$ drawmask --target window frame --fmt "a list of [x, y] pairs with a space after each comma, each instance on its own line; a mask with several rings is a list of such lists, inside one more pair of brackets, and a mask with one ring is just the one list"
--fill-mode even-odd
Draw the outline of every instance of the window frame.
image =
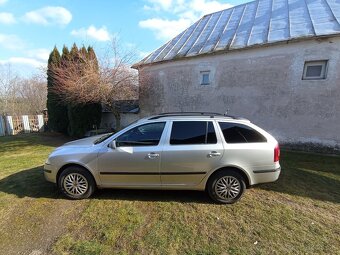
[[[328, 64], [328, 60], [315, 60], [311, 61], [305, 61], [304, 63], [304, 67], [303, 71], [302, 80], [324, 80], [327, 78]], [[321, 72], [320, 76], [307, 76], [307, 68], [313, 66], [321, 66]]]
[[[200, 85], [202, 86], [206, 86], [211, 85], [211, 72], [210, 70], [206, 70], [204, 71], [200, 71], [200, 81], [201, 79]], [[204, 81], [204, 75], [208, 75], [208, 81], [206, 84]]]
[[[116, 142], [116, 146], [119, 147], [145, 147], [158, 146], [161, 144], [162, 138], [166, 132], [167, 121], [158, 121], [156, 122], [151, 122], [145, 123], [138, 125], [137, 125], [133, 127], [116, 137], [114, 139]], [[126, 145], [120, 146], [119, 143], [118, 139], [122, 136], [128, 132], [129, 132], [134, 129], [137, 128], [147, 125], [154, 124], [160, 124], [158, 123], [163, 123], [164, 125], [163, 129], [158, 142], [157, 144], [153, 144], [147, 145], [148, 144], [140, 145]]]
[[[216, 125], [215, 121], [211, 120], [172, 120], [168, 131], [167, 140], [167, 144], [170, 146], [203, 146], [216, 145], [220, 143], [218, 130]], [[174, 122], [206, 122], [206, 126], [205, 143], [195, 144], [171, 144], [171, 135], [173, 130], [173, 126]], [[208, 131], [209, 123], [210, 121], [214, 130], [216, 138], [216, 142], [214, 143], [207, 143], [208, 135]]]
[[[248, 145], [251, 144], [261, 144], [268, 143], [268, 138], [261, 132], [256, 128], [254, 126], [248, 125], [244, 123], [233, 122], [227, 121], [217, 121], [217, 125], [221, 134], [221, 138], [226, 144], [231, 145], [239, 145], [244, 144]], [[240, 136], [242, 136], [245, 141], [246, 142], [236, 142], [238, 143], [231, 142], [227, 142], [227, 141], [224, 135], [223, 130], [220, 124], [221, 123], [227, 123], [231, 124], [242, 125], [249, 128], [262, 136], [265, 140], [266, 141], [249, 142], [242, 132], [236, 131], [238, 132]]]

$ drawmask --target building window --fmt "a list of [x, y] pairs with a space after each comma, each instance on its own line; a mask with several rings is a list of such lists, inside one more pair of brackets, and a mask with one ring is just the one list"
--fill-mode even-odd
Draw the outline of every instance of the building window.
[[203, 71], [199, 72], [201, 73], [201, 85], [209, 85], [210, 83], [210, 71]]
[[304, 66], [303, 79], [304, 80], [313, 80], [324, 79], [326, 78], [327, 70], [327, 60], [324, 60], [320, 61], [306, 61]]

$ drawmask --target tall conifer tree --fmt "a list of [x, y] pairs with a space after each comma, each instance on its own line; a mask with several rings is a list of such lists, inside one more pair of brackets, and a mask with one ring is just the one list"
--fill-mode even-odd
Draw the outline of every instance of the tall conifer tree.
[[67, 108], [64, 104], [62, 100], [53, 90], [53, 88], [56, 84], [56, 82], [53, 78], [51, 70], [55, 67], [59, 67], [61, 63], [61, 58], [58, 50], [55, 46], [50, 55], [48, 61], [47, 79], [48, 83], [47, 107], [48, 111], [48, 126], [50, 130], [65, 133], [67, 132], [68, 122], [67, 112]]
[[68, 48], [64, 45], [62, 51], [61, 61], [61, 65], [65, 67], [66, 69], [67, 62], [70, 58], [70, 52]]
[[[91, 103], [89, 104], [73, 104], [68, 106], [68, 116], [70, 121], [68, 131], [70, 136], [79, 137], [83, 137], [86, 131], [94, 128], [94, 126], [98, 128], [100, 124], [102, 111], [101, 104], [97, 103]], [[78, 64], [80, 74], [85, 65], [81, 65], [83, 61], [96, 61], [96, 68], [98, 72], [98, 64], [93, 48], [91, 51], [91, 59], [89, 53], [84, 46], [78, 50], [77, 44], [73, 44], [70, 53], [70, 61]]]
[[94, 61], [96, 68], [99, 69], [99, 66], [96, 54], [95, 53], [93, 47], [89, 46], [87, 49], [88, 55], [88, 57], [90, 61]]

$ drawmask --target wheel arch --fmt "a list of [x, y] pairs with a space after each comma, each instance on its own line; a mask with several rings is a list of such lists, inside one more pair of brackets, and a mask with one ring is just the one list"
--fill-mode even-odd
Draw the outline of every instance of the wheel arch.
[[89, 169], [84, 166], [80, 164], [74, 163], [68, 163], [64, 165], [58, 170], [56, 178], [56, 183], [58, 187], [59, 183], [59, 178], [62, 172], [66, 169], [73, 166], [73, 167], [77, 167], [81, 168], [89, 173], [92, 177], [97, 187], [98, 185], [98, 183], [94, 175]]
[[244, 179], [246, 186], [246, 188], [249, 188], [251, 185], [251, 181], [250, 177], [247, 172], [243, 169], [236, 166], [227, 166], [214, 170], [216, 171], [211, 172], [207, 179], [206, 178], [205, 189], [206, 189], [210, 179], [214, 177], [213, 176], [220, 172], [225, 171], [233, 171], [239, 173]]

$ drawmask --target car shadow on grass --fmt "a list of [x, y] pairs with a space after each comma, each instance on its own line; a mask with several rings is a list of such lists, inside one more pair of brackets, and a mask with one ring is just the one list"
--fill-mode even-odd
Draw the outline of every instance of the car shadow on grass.
[[2, 192], [15, 195], [20, 198], [28, 197], [35, 198], [42, 198], [40, 197], [49, 198], [55, 198], [59, 197], [59, 195], [55, 185], [46, 181], [43, 175], [43, 166], [39, 166], [41, 167], [37, 167], [17, 172], [2, 179], [0, 179], [0, 192]]
[[[255, 189], [272, 191], [291, 195], [305, 197], [325, 201], [340, 203], [340, 181], [333, 176], [325, 176], [323, 171], [319, 172], [307, 169], [287, 167], [282, 169], [282, 172], [278, 182], [259, 185], [255, 187]], [[8, 176], [0, 180], [0, 192], [15, 195], [20, 198], [28, 197], [35, 198], [44, 198], [65, 199], [58, 191], [56, 185], [48, 182], [44, 179], [42, 166], [30, 169], [21, 171]], [[130, 201], [149, 201], [193, 203], [202, 203], [204, 204], [211, 203], [211, 201], [205, 192], [197, 191], [182, 191], [160, 190], [136, 190], [114, 189], [103, 189], [96, 192], [93, 196], [94, 199], [129, 200]]]
[[280, 161], [282, 168], [282, 170], [279, 178], [277, 182], [260, 185], [259, 188], [261, 189], [283, 193], [291, 195], [309, 198], [322, 201], [327, 201], [335, 203], [340, 203], [340, 157], [335, 155], [330, 155], [283, 150]]
[[[63, 199], [65, 198], [57, 189], [56, 185], [45, 180], [43, 174], [43, 166], [33, 168], [21, 171], [8, 176], [0, 180], [0, 192], [15, 195], [20, 198], [28, 197], [35, 198], [46, 198]], [[204, 192], [196, 191], [181, 191], [159, 190], [143, 190], [111, 189], [104, 189], [102, 190], [98, 190], [93, 194], [92, 198], [95, 199], [128, 200], [135, 201], [157, 201], [172, 202], [195, 203], [212, 203]]]
[[327, 201], [335, 203], [340, 203], [340, 181], [335, 174], [331, 175], [326, 175], [324, 171], [316, 171], [311, 169], [288, 167], [283, 167], [279, 178], [276, 182], [272, 183], [263, 184], [256, 186], [256, 188], [271, 191], [288, 194], [290, 195], [304, 197], [322, 201]]
[[109, 199], [115, 200], [138, 201], [168, 202], [189, 203], [209, 204], [213, 203], [205, 192], [201, 191], [181, 190], [151, 190], [129, 189], [103, 189], [98, 191], [94, 194], [93, 198], [98, 199], [111, 200]]

